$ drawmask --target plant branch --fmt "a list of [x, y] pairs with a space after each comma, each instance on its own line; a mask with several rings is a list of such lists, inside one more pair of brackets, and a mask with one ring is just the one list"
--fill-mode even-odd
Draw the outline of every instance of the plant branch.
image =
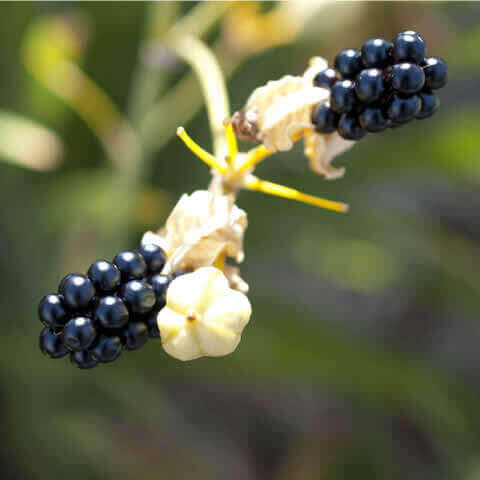
[[223, 125], [223, 121], [230, 116], [230, 109], [228, 95], [223, 74], [219, 64], [214, 54], [207, 45], [200, 40], [190, 35], [182, 35], [178, 36], [172, 36], [167, 42], [167, 46], [191, 66], [197, 77], [200, 83], [207, 110], [210, 128], [212, 133], [213, 141], [213, 148], [214, 156], [218, 158], [222, 158], [228, 153], [228, 144]]

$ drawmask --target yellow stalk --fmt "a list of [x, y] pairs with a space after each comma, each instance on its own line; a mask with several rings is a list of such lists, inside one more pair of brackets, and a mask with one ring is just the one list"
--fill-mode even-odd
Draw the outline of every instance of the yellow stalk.
[[229, 164], [233, 163], [236, 156], [238, 152], [238, 146], [236, 138], [234, 131], [233, 126], [230, 120], [224, 120], [223, 125], [225, 130], [225, 134], [227, 139], [228, 150]]
[[252, 175], [247, 178], [245, 185], [248, 189], [262, 192], [266, 194], [277, 196], [313, 205], [317, 207], [339, 212], [344, 212], [348, 211], [348, 205], [344, 203], [332, 201], [300, 192], [294, 189], [260, 179]]
[[211, 167], [219, 171], [220, 173], [225, 174], [227, 171], [227, 166], [222, 164], [212, 155], [206, 151], [190, 138], [183, 127], [178, 127], [177, 134], [182, 140], [189, 149], [200, 159]]
[[[269, 150], [263, 145], [261, 145], [247, 152], [247, 157], [244, 163], [238, 170], [240, 172], [244, 172], [248, 169], [256, 165], [262, 161], [276, 152], [276, 151]], [[308, 130], [309, 129], [304, 129], [293, 137], [291, 141], [296, 142], [301, 139]]]
[[247, 158], [245, 162], [240, 167], [238, 170], [240, 172], [244, 172], [248, 169], [256, 165], [272, 154], [277, 152], [269, 150], [263, 145], [261, 145], [247, 152]]

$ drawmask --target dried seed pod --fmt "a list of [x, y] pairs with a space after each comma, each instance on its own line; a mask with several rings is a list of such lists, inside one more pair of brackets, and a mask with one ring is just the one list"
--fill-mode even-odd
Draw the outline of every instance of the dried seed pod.
[[328, 180], [333, 180], [344, 177], [345, 168], [334, 168], [331, 163], [335, 157], [352, 147], [355, 142], [343, 139], [337, 132], [326, 135], [320, 135], [314, 132], [306, 132], [304, 136], [304, 153], [309, 159], [311, 168], [317, 175], [322, 175]]
[[264, 86], [257, 88], [250, 96], [245, 107], [234, 115], [233, 120], [235, 130], [238, 136], [244, 140], [258, 142], [262, 141], [267, 149], [274, 151], [282, 151], [289, 150], [293, 144], [292, 138], [303, 133], [305, 144], [305, 155], [310, 159], [310, 166], [316, 174], [325, 176], [326, 179], [335, 179], [344, 176], [344, 169], [338, 169], [331, 166], [333, 158], [352, 146], [354, 142], [344, 140], [335, 132], [331, 134], [322, 134], [313, 131], [312, 112], [316, 106], [329, 100], [330, 92], [327, 88], [313, 87], [313, 78], [321, 71], [328, 67], [327, 62], [318, 56], [311, 59], [309, 67], [301, 77], [288, 75], [277, 81], [270, 81]]
[[265, 85], [258, 88], [251, 94], [244, 108], [233, 115], [232, 122], [236, 133], [239, 138], [255, 142], [263, 142], [266, 148], [273, 150], [288, 150], [292, 147], [291, 137], [302, 129], [311, 128], [311, 115], [314, 105], [326, 101], [329, 95], [328, 90], [313, 86], [313, 79], [318, 72], [328, 67], [327, 61], [319, 57], [314, 57], [310, 62], [310, 66], [302, 76], [287, 75], [278, 80], [270, 81]]
[[[164, 227], [156, 234], [148, 231], [142, 239], [142, 243], [154, 243], [160, 246], [167, 254], [167, 262], [162, 272], [167, 274], [181, 269], [194, 270], [201, 267], [212, 266], [221, 254], [232, 258], [239, 264], [244, 260], [243, 243], [243, 238], [247, 223], [247, 216], [245, 212], [234, 204], [233, 196], [219, 195], [203, 190], [197, 190], [190, 195], [184, 194], [172, 211]], [[238, 279], [234, 282], [245, 288], [245, 283]]]
[[192, 273], [184, 275], [172, 281], [167, 292], [166, 306], [158, 313], [157, 322], [161, 337], [164, 350], [172, 356], [180, 360], [186, 361], [206, 356], [215, 357], [227, 355], [233, 352], [239, 344], [244, 327], [248, 324], [251, 314], [251, 306], [247, 297], [241, 292], [231, 289], [226, 278], [221, 271], [213, 267], [203, 267]]

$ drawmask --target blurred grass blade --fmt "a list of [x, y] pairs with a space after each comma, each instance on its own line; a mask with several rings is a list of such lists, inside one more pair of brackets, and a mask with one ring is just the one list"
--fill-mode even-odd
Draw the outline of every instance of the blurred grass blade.
[[26, 68], [34, 78], [45, 86], [74, 110], [97, 137], [101, 143], [107, 155], [115, 166], [122, 168], [133, 168], [141, 156], [141, 148], [136, 135], [125, 116], [118, 109], [107, 94], [78, 66], [78, 61], [82, 58], [85, 40], [81, 22], [74, 16], [48, 16], [33, 23], [25, 37], [23, 48], [23, 61]]
[[54, 169], [59, 163], [63, 153], [63, 147], [60, 138], [52, 131], [22, 116], [5, 111], [0, 111], [0, 159], [27, 168], [35, 170], [46, 171]]

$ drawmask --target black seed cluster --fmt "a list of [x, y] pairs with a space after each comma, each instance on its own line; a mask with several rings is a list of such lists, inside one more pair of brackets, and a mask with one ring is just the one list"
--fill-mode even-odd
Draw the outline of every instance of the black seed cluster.
[[91, 265], [86, 275], [76, 274], [69, 274], [61, 281], [57, 293], [45, 296], [39, 303], [38, 312], [40, 320], [45, 326], [40, 335], [40, 350], [50, 358], [60, 358], [69, 354], [73, 365], [82, 369], [89, 369], [100, 363], [110, 362], [118, 358], [123, 349], [136, 350], [143, 346], [149, 338], [160, 338], [156, 320], [157, 313], [165, 306], [167, 289], [172, 279], [185, 272], [176, 272], [172, 275], [164, 275], [160, 273], [165, 265], [166, 257], [164, 251], [157, 245], [147, 244], [134, 251], [124, 251], [115, 256], [112, 262], [100, 259]]
[[369, 39], [359, 50], [347, 49], [336, 56], [333, 68], [329, 68], [318, 73], [313, 82], [315, 86], [330, 89], [330, 101], [319, 105], [313, 110], [312, 121], [319, 133], [333, 133], [336, 129], [342, 137], [349, 140], [358, 140], [370, 132], [379, 132], [388, 127], [396, 127], [409, 122], [414, 119], [423, 119], [431, 116], [439, 108], [439, 100], [433, 91], [441, 88], [447, 83], [447, 67], [445, 62], [438, 58], [426, 57], [426, 48], [424, 39], [419, 33], [409, 30], [398, 34], [392, 43], [380, 38]]

